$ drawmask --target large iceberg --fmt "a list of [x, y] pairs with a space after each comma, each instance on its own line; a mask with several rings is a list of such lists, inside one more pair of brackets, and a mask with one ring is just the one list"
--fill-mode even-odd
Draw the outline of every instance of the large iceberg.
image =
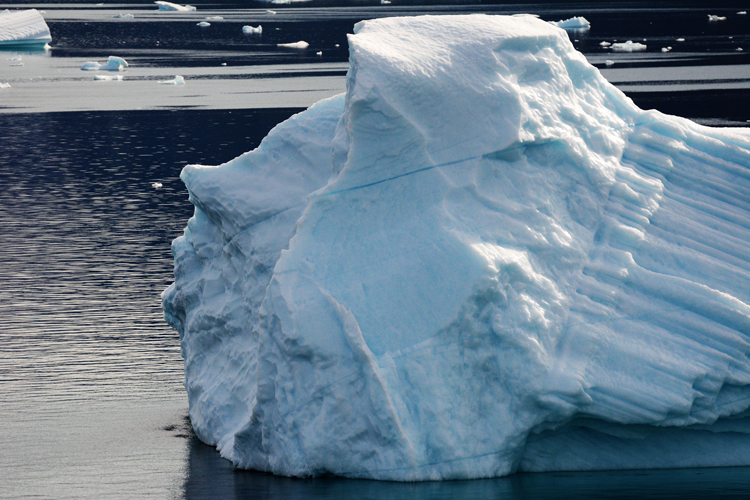
[[51, 36], [49, 28], [41, 14], [35, 9], [30, 9], [19, 11], [11, 11], [6, 9], [0, 13], [0, 48], [10, 47], [15, 48], [22, 47], [26, 48], [31, 47], [44, 46], [51, 41]]
[[324, 100], [276, 127], [257, 149], [218, 167], [190, 165], [181, 174], [196, 210], [182, 236], [174, 241], [175, 281], [162, 295], [166, 320], [179, 331], [192, 424], [198, 436], [238, 466], [292, 476], [323, 474], [404, 481], [502, 476], [517, 471], [536, 471], [750, 464], [750, 136], [745, 129], [706, 128], [688, 120], [639, 109], [574, 49], [564, 30], [532, 17], [472, 15], [377, 19], [358, 23], [349, 38], [350, 60], [346, 94]]

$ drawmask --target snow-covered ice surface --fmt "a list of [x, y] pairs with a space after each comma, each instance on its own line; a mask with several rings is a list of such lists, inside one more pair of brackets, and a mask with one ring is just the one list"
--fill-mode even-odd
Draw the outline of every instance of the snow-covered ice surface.
[[109, 56], [106, 63], [102, 64], [95, 61], [88, 61], [81, 66], [81, 70], [88, 71], [97, 71], [101, 70], [110, 71], [122, 71], [129, 66], [126, 60], [120, 57], [114, 56]]
[[550, 23], [560, 28], [568, 30], [588, 30], [591, 26], [589, 21], [583, 17], [575, 17], [568, 19]]
[[49, 28], [41, 14], [35, 9], [30, 9], [19, 11], [11, 11], [6, 9], [0, 12], [0, 47], [25, 47], [39, 45], [43, 45], [51, 41], [51, 36]]
[[163, 293], [165, 317], [180, 333], [191, 419], [197, 435], [239, 466], [286, 475], [333, 474], [374, 479], [413, 480], [490, 477], [525, 471], [750, 464], [750, 343], [750, 137], [744, 129], [709, 129], [687, 120], [639, 109], [574, 50], [565, 31], [535, 18], [473, 15], [382, 19], [358, 23], [351, 37], [347, 94], [324, 100], [273, 129], [259, 148], [219, 167], [187, 166], [181, 174], [196, 210], [183, 235], [173, 243], [176, 282]]

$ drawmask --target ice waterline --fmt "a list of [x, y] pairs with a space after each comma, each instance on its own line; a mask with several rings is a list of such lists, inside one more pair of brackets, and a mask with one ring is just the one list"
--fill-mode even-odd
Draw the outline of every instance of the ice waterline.
[[219, 167], [187, 166], [181, 174], [196, 210], [183, 235], [174, 242], [175, 283], [162, 294], [166, 320], [180, 332], [191, 420], [198, 436], [239, 466], [293, 476], [333, 473], [344, 476], [403, 481], [501, 476], [518, 471], [577, 470], [750, 464], [750, 222], [750, 136], [743, 129], [713, 129], [637, 107], [576, 52], [563, 30], [532, 17], [470, 15], [380, 19], [358, 23], [349, 38], [350, 60], [346, 94], [324, 100], [276, 127], [257, 149]]

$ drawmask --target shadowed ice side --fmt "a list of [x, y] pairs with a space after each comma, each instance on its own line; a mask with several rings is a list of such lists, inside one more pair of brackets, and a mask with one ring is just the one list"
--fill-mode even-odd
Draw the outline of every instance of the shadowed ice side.
[[532, 17], [471, 15], [381, 19], [359, 23], [350, 37], [350, 65], [346, 94], [323, 101], [275, 128], [257, 149], [219, 167], [187, 166], [181, 174], [196, 210], [183, 236], [174, 241], [175, 283], [163, 293], [165, 317], [180, 333], [192, 424], [198, 436], [238, 466], [292, 476], [332, 474], [350, 477], [405, 481], [503, 476], [521, 470], [536, 471], [750, 464], [750, 343], [750, 136], [741, 129], [713, 129], [637, 107], [576, 52], [563, 30]]
[[51, 41], [51, 36], [49, 28], [40, 13], [35, 9], [30, 9], [19, 11], [11, 11], [7, 9], [0, 11], [0, 49], [10, 48], [17, 49], [41, 48]]

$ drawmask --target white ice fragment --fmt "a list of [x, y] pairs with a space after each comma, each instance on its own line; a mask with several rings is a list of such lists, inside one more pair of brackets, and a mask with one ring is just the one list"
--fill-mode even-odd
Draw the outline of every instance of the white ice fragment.
[[670, 46], [666, 47], [662, 47], [660, 51], [665, 53], [668, 52], [672, 50], [672, 47]]
[[745, 11], [739, 11], [738, 10], [737, 15], [745, 15], [748, 13]]
[[0, 89], [11, 88], [11, 85], [8, 83], [4, 83], [0, 82]]
[[127, 13], [125, 14], [117, 14], [113, 16], [113, 18], [124, 19], [133, 19], [135, 15]]
[[158, 7], [158, 11], [197, 11], [196, 7], [191, 5], [182, 5], [165, 1], [159, 0], [154, 2]]
[[49, 28], [40, 13], [35, 9], [31, 9], [11, 12], [10, 10], [6, 9], [0, 13], [0, 48], [11, 47], [28, 47], [43, 46], [51, 41], [51, 37]]
[[21, 61], [23, 60], [21, 55], [16, 55], [16, 56], [5, 59], [8, 61]]
[[278, 47], [290, 48], [299, 49], [305, 49], [309, 47], [309, 43], [308, 43], [304, 41], [297, 41], [299, 42], [281, 44], [277, 44]]
[[183, 77], [178, 75], [171, 80], [162, 81], [158, 81], [159, 84], [164, 85], [184, 85], [185, 81]]
[[677, 38], [676, 41], [679, 42], [684, 42], [685, 40], [685, 38]]
[[610, 42], [606, 41], [601, 41], [599, 45], [603, 47], [608, 47], [612, 45]]
[[159, 189], [164, 186], [163, 185], [161, 182], [154, 182], [150, 185], [155, 189]]
[[711, 22], [723, 21], [726, 20], [726, 17], [722, 16], [714, 15], [710, 15], [709, 13], [708, 17], [708, 21]]
[[103, 64], [93, 61], [88, 61], [82, 65], [81, 70], [94, 71], [102, 70], [105, 71], [121, 71], [128, 67], [128, 63], [125, 59], [115, 56], [109, 56], [107, 63]]
[[389, 0], [382, 0], [380, 1], [381, 5], [387, 5], [391, 4], [391, 1]]
[[221, 16], [208, 16], [204, 19], [209, 20], [222, 20], [225, 19]]
[[275, 15], [276, 13], [276, 11], [270, 10], [266, 10], [265, 12], [266, 14]]
[[210, 23], [205, 21], [200, 21], [202, 22], [197, 23], [197, 26], [202, 27], [209, 27], [211, 25]]
[[317, 57], [318, 56], [322, 56], [323, 52], [321, 51], [317, 51], [319, 52], [316, 52]]
[[612, 44], [611, 49], [618, 52], [626, 52], [643, 51], [647, 49], [647, 45], [631, 41], [633, 40], [629, 40], [623, 43], [616, 43]]
[[735, 49], [737, 50], [736, 51], [740, 52], [743, 51], [743, 48], [739, 47]]
[[258, 25], [257, 27], [247, 25], [242, 27], [242, 33], [245, 34], [261, 34], [262, 32], [262, 25]]
[[123, 80], [123, 76], [121, 75], [95, 75], [93, 80], [102, 81], [121, 81]]
[[607, 66], [611, 66], [615, 64], [614, 61], [610, 60], [605, 60], [605, 65]]
[[340, 47], [340, 44], [335, 44], [336, 49], [337, 48]]
[[591, 26], [589, 21], [583, 17], [577, 16], [566, 20], [562, 20], [555, 22], [549, 22], [552, 24], [560, 28], [568, 30], [588, 30]]

